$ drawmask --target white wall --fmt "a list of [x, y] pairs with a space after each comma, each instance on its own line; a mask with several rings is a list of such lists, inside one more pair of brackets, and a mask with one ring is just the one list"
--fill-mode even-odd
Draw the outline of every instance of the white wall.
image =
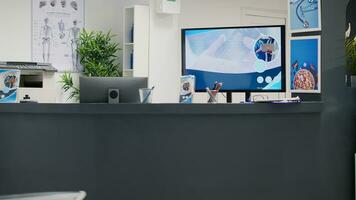
[[[0, 61], [31, 61], [31, 0], [0, 0]], [[148, 0], [85, 0], [85, 5], [86, 29], [105, 32], [111, 30], [113, 34], [119, 35], [117, 36], [116, 41], [122, 44], [123, 22], [123, 7], [136, 4], [141, 4], [148, 5]], [[52, 82], [56, 85], [58, 95], [57, 102], [64, 102], [67, 98], [61, 94], [60, 86], [58, 83], [58, 78], [60, 74], [56, 74], [57, 79]], [[120, 54], [119, 63], [122, 60]], [[77, 74], [72, 76], [77, 77]]]
[[241, 12], [241, 8], [257, 8], [279, 10], [287, 10], [287, 5], [286, 0], [182, 0], [182, 12], [180, 16], [180, 23], [181, 27], [198, 27], [221, 26], [236, 26], [241, 24], [241, 18], [240, 20]]
[[27, 0], [1, 0], [0, 3], [0, 47], [0, 60], [31, 60], [31, 1]]
[[156, 8], [156, 0], [150, 0], [150, 44], [149, 67], [150, 65], [149, 74], [150, 85], [155, 87], [153, 101], [156, 103], [178, 103], [179, 99], [179, 86], [181, 70], [180, 63], [180, 56], [179, 52], [180, 46], [180, 38], [179, 17], [175, 15], [158, 14], [154, 8]]

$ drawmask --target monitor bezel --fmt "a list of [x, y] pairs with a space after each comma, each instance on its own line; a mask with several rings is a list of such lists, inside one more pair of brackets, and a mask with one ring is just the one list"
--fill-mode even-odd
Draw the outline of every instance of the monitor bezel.
[[[250, 90], [248, 89], [226, 90], [221, 90], [221, 92], [247, 92], [268, 93], [273, 93], [286, 92], [286, 75], [287, 77], [286, 70], [286, 26], [284, 25], [267, 25], [263, 26], [245, 26], [223, 27], [215, 27], [193, 28], [187, 28], [181, 29], [181, 49], [182, 57], [181, 55], [182, 61], [182, 75], [190, 75], [186, 73], [186, 45], [185, 47], [186, 36], [185, 32], [187, 31], [196, 30], [212, 30], [227, 29], [231, 29], [262, 28], [280, 28], [281, 32], [281, 51], [282, 83], [282, 88], [278, 90], [268, 90], [258, 89], [254, 90], [254, 89]], [[206, 92], [206, 90], [197, 90], [197, 89], [194, 91], [199, 92]]]

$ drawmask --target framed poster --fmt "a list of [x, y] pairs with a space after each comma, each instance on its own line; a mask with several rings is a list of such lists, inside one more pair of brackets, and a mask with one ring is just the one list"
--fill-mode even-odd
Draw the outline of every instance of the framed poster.
[[190, 104], [193, 103], [193, 97], [195, 93], [195, 76], [189, 75], [185, 76], [182, 76], [181, 78], [180, 95], [180, 103], [186, 104]]
[[288, 0], [289, 4], [288, 6], [289, 20], [290, 27], [291, 33], [321, 31], [321, 0]]
[[10, 70], [0, 69], [0, 103], [16, 103], [17, 101], [17, 91], [19, 86], [20, 80], [20, 71], [18, 70]]
[[35, 62], [50, 63], [61, 72], [65, 71], [72, 72], [78, 72], [82, 71], [82, 66], [81, 68], [79, 57], [76, 51], [79, 43], [79, 36], [80, 32], [84, 27], [84, 0], [32, 0], [32, 60]]
[[321, 93], [321, 41], [320, 36], [309, 36], [307, 37], [299, 37], [291, 39], [291, 58], [290, 62], [291, 70], [291, 93]]

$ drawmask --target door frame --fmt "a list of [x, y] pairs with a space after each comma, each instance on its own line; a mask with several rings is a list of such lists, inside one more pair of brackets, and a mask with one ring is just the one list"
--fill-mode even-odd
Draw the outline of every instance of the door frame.
[[263, 17], [276, 18], [281, 19], [285, 19], [286, 23], [285, 25], [287, 26], [288, 24], [288, 11], [286, 10], [268, 9], [258, 8], [246, 7], [242, 7], [241, 10], [241, 22], [244, 26], [245, 25], [246, 17], [248, 16]]

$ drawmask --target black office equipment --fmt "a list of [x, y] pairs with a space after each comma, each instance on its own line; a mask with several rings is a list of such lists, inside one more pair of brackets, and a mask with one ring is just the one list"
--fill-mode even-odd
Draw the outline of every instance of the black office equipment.
[[55, 72], [59, 71], [55, 68], [49, 63], [45, 63], [29, 62], [0, 62], [0, 68], [5, 69], [17, 69], [22, 71], [25, 70], [36, 71], [38, 70], [48, 72]]
[[119, 103], [140, 103], [139, 89], [148, 87], [148, 78], [124, 78], [120, 77], [110, 78], [88, 77], [80, 77], [80, 103], [109, 103], [108, 92], [114, 90], [118, 90], [119, 94]]
[[196, 78], [196, 92], [206, 92], [206, 88], [213, 88], [214, 82], [222, 82], [223, 86], [220, 92], [227, 92], [227, 99], [230, 104], [232, 100], [232, 92], [242, 92], [246, 93], [246, 102], [250, 101], [251, 92], [286, 92], [285, 31], [285, 25], [280, 25], [276, 26], [261, 26], [239, 27], [194, 28], [182, 30], [182, 61], [183, 75], [194, 75]]

